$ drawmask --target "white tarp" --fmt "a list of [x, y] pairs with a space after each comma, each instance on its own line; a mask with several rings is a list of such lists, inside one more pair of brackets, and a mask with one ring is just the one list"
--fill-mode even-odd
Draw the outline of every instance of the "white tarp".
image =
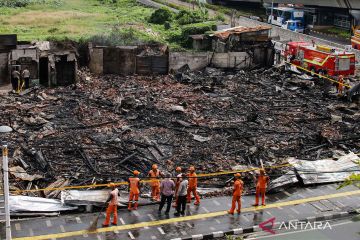
[[298, 180], [295, 174], [294, 170], [290, 170], [283, 175], [273, 180], [271, 180], [268, 188], [269, 192], [270, 190], [274, 191], [278, 191], [285, 188], [297, 183], [298, 183]]
[[[109, 196], [110, 190], [87, 190], [83, 191], [79, 190], [64, 190], [66, 191], [61, 191], [61, 202], [73, 205], [86, 205], [90, 204], [95, 205], [100, 205], [105, 203]], [[118, 206], [124, 206], [127, 204], [129, 196], [128, 192], [123, 192], [123, 190], [120, 194]]]
[[343, 181], [353, 173], [360, 173], [360, 168], [356, 161], [359, 161], [359, 157], [355, 154], [351, 152], [349, 154], [342, 156], [337, 160], [331, 159], [326, 159], [313, 161], [303, 160], [298, 160], [294, 158], [288, 159], [289, 163], [293, 165], [295, 170], [299, 175], [305, 184], [326, 183], [336, 182]]
[[76, 210], [77, 208], [78, 207], [67, 206], [62, 204], [60, 200], [54, 199], [50, 199], [38, 197], [18, 196], [10, 196], [9, 199], [10, 212], [56, 212], [63, 211]]

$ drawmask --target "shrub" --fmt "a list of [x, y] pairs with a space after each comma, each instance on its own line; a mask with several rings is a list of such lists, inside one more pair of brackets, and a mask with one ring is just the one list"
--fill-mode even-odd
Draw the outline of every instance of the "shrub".
[[204, 22], [206, 23], [201, 23], [191, 24], [187, 25], [182, 28], [182, 36], [186, 39], [191, 35], [202, 34], [208, 32], [217, 30], [216, 29], [216, 23], [212, 22]]
[[0, 7], [24, 7], [30, 4], [45, 4], [49, 3], [50, 4], [60, 5], [62, 1], [63, 0], [0, 0]]
[[182, 28], [182, 45], [185, 47], [189, 47], [191, 46], [191, 42], [189, 38], [190, 35], [203, 34], [207, 32], [215, 31], [216, 29], [216, 23], [212, 22], [206, 22], [204, 23], [198, 23], [187, 25]]
[[151, 23], [158, 24], [164, 24], [165, 22], [169, 22], [171, 21], [173, 16], [171, 11], [167, 8], [160, 8], [153, 12], [149, 19], [150, 24]]
[[207, 13], [203, 13], [200, 11], [192, 11], [182, 10], [176, 15], [176, 19], [178, 23], [178, 24], [183, 25], [195, 23], [199, 23], [208, 20], [208, 15]]

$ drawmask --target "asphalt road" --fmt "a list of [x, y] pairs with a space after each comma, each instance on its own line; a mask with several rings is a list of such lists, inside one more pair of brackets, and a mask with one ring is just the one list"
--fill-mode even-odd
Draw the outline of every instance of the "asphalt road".
[[172, 209], [170, 215], [158, 214], [156, 206], [142, 206], [136, 211], [129, 212], [125, 209], [119, 211], [119, 225], [102, 229], [101, 224], [104, 219], [103, 213], [98, 221], [98, 228], [96, 232], [87, 231], [95, 216], [94, 214], [75, 214], [57, 217], [25, 220], [12, 222], [12, 232], [14, 240], [69, 239], [94, 239], [98, 240], [113, 239], [132, 240], [137, 239], [141, 240], [172, 239], [190, 239], [195, 236], [231, 231], [235, 229], [246, 229], [261, 231], [258, 224], [272, 218], [276, 217], [276, 222], [289, 221], [296, 219], [316, 218], [325, 214], [337, 214], [345, 211], [349, 208], [360, 208], [360, 190], [351, 186], [338, 190], [335, 185], [322, 185], [322, 186], [303, 188], [293, 188], [276, 194], [268, 195], [267, 206], [253, 208], [251, 205], [254, 201], [254, 195], [243, 196], [243, 206], [241, 214], [230, 215], [226, 212], [231, 204], [231, 197], [220, 197], [202, 200], [200, 207], [188, 203], [185, 216], [179, 217], [174, 217]]

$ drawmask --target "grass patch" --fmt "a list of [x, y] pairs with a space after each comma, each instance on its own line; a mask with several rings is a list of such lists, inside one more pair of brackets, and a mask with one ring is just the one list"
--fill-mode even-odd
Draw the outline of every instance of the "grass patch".
[[111, 33], [114, 28], [122, 28], [127, 29], [130, 27], [141, 30], [145, 29], [149, 27], [146, 22], [146, 18], [149, 17], [154, 10], [136, 4], [135, 0], [119, 0], [115, 3], [102, 3], [98, 0], [63, 0], [62, 4], [56, 4], [51, 0], [49, 1], [37, 2], [21, 7], [12, 8], [8, 7], [0, 7], [0, 34], [18, 33], [18, 40], [30, 41], [33, 40], [44, 40], [49, 38], [58, 39], [68, 38], [74, 40], [95, 35]]
[[[135, 0], [37, 0], [22, 7], [0, 7], [0, 34], [9, 34], [14, 33], [18, 35], [18, 40], [22, 41], [43, 40], [71, 40], [81, 42], [94, 41], [100, 44], [113, 45], [124, 45], [151, 42], [155, 41], [169, 45], [171, 49], [182, 50], [187, 46], [187, 39], [183, 36], [188, 34], [184, 29], [192, 29], [192, 32], [203, 32], [202, 29], [213, 29], [214, 21], [207, 22], [210, 18], [201, 16], [198, 12], [182, 13], [182, 20], [173, 17], [163, 24], [156, 24], [148, 22], [155, 9], [142, 6], [137, 4]], [[189, 27], [187, 23], [198, 22], [198, 17], [202, 18], [198, 27], [196, 24]], [[199, 27], [198, 31], [193, 28]], [[181, 10], [186, 10], [183, 8], [177, 8]], [[203, 25], [209, 25], [210, 27], [206, 27]]]

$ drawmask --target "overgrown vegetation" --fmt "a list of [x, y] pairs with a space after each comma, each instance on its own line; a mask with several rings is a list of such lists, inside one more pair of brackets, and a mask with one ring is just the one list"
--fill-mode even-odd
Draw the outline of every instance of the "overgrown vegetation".
[[52, 4], [59, 5], [63, 3], [63, 0], [1, 0], [0, 3], [0, 7], [24, 7], [31, 4]]
[[189, 37], [190, 35], [199, 34], [216, 30], [216, 21], [210, 18], [207, 11], [191, 11], [183, 9], [176, 13], [172, 13], [169, 9], [165, 8], [161, 8], [153, 12], [149, 19], [149, 23], [153, 23], [157, 25], [155, 29], [162, 34], [161, 35], [165, 37], [164, 41], [170, 44], [170, 46], [177, 48], [182, 47], [190, 47]]
[[139, 44], [148, 43], [152, 41], [147, 34], [143, 32], [130, 27], [130, 28], [123, 29], [118, 31], [114, 30], [109, 34], [103, 35], [105, 34], [92, 36], [86, 39], [81, 39], [80, 42], [92, 42], [98, 45], [109, 46], [130, 45], [135, 45]]
[[[216, 22], [205, 13], [200, 11], [191, 11], [183, 9], [177, 15], [167, 8], [157, 10], [139, 5], [133, 0], [24, 0], [7, 1], [17, 5], [5, 5], [5, 1], [0, 1], [3, 5], [0, 8], [0, 34], [17, 34], [20, 41], [46, 40], [55, 40], [66, 41], [70, 40], [80, 42], [93, 41], [99, 44], [114, 45], [127, 45], [157, 41], [168, 45], [173, 49], [182, 50], [189, 45], [187, 39], [189, 34], [198, 34], [215, 29]], [[20, 5], [22, 1], [26, 2], [26, 4]]]
[[167, 8], [160, 8], [153, 12], [149, 19], [150, 24], [151, 23], [158, 24], [163, 24], [166, 22], [167, 22], [171, 21], [173, 17], [173, 13]]

